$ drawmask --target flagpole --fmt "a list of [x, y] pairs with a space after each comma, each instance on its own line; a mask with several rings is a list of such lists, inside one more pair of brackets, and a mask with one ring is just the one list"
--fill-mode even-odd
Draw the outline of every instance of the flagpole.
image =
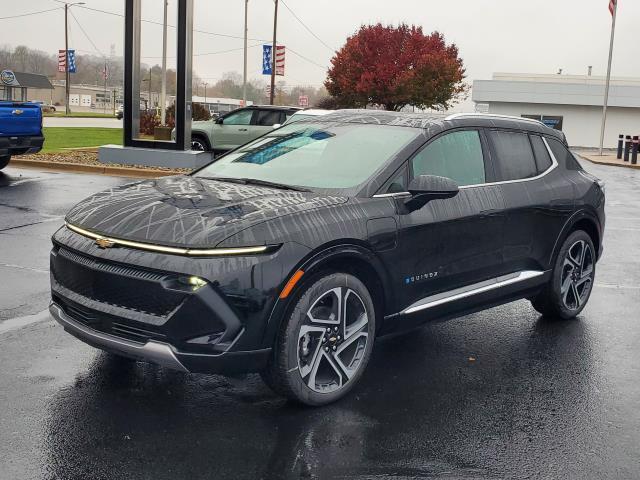
[[599, 148], [599, 155], [603, 156], [603, 148], [606, 124], [608, 100], [609, 96], [610, 83], [612, 60], [614, 41], [617, 12], [617, 0], [616, 0], [613, 5], [612, 23], [610, 43], [608, 63], [603, 109], [601, 132]]

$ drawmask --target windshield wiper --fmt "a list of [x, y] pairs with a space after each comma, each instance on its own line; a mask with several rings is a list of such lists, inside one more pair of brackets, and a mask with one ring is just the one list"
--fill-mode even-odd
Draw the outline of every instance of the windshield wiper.
[[311, 192], [311, 190], [301, 187], [269, 181], [250, 178], [217, 177], [199, 177], [204, 179], [247, 185], [252, 185], [268, 187], [280, 189], [296, 191], [303, 192]]
[[238, 180], [244, 181], [248, 185], [254, 185], [289, 190], [303, 192], [311, 192], [311, 190], [302, 187], [285, 184], [250, 178], [242, 178]]

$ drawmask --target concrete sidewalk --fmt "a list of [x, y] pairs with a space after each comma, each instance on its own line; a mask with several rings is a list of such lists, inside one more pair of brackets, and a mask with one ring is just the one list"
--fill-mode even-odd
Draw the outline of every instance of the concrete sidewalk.
[[69, 118], [61, 117], [44, 117], [43, 122], [43, 127], [84, 127], [107, 128], [123, 128], [123, 121], [113, 118], [67, 117]]
[[640, 162], [637, 164], [631, 164], [631, 162], [625, 162], [622, 160], [618, 160], [615, 153], [608, 152], [604, 152], [602, 156], [598, 155], [597, 151], [579, 151], [578, 149], [575, 153], [586, 160], [596, 164], [612, 166], [632, 168], [636, 169], [640, 169]]

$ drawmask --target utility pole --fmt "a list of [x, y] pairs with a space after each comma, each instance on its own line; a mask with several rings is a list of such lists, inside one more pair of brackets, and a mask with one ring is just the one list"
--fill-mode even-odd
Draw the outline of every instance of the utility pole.
[[278, 0], [274, 0], [275, 7], [274, 14], [274, 26], [273, 30], [272, 55], [271, 75], [270, 84], [270, 105], [274, 105], [275, 84], [276, 62], [277, 29], [278, 4]]
[[248, 34], [248, 1], [250, 0], [245, 0], [244, 25], [244, 60], [243, 83], [243, 106], [246, 107], [247, 105], [247, 68]]
[[68, 30], [68, 14], [69, 8], [75, 5], [84, 5], [84, 2], [67, 3], [61, 0], [53, 0], [59, 3], [64, 4], [65, 12], [65, 80], [65, 93], [66, 99], [65, 112], [67, 116], [70, 112], [69, 100], [70, 94], [70, 83], [69, 60]]
[[68, 33], [68, 13], [69, 5], [65, 2], [65, 92], [66, 96], [65, 107], [65, 114], [68, 115], [70, 114], [70, 107], [69, 103], [70, 97], [70, 83], [69, 60]]
[[203, 103], [207, 104], [207, 89], [208, 83], [206, 82], [204, 82], [204, 94], [205, 102]]
[[162, 67], [161, 96], [160, 100], [161, 116], [161, 125], [165, 126], [166, 122], [166, 81], [167, 59], [167, 29], [168, 25], [167, 20], [168, 0], [164, 0], [163, 35], [163, 44]]

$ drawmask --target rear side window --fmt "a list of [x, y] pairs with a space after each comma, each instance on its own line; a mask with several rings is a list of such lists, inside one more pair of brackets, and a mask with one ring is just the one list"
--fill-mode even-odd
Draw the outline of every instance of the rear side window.
[[413, 176], [424, 175], [433, 175], [451, 178], [461, 186], [485, 183], [485, 167], [481, 141], [478, 130], [458, 131], [443, 135], [430, 143], [417, 153], [412, 160]]
[[547, 137], [547, 141], [552, 152], [556, 159], [561, 165], [565, 165], [566, 168], [570, 170], [582, 170], [582, 168], [571, 152], [565, 147], [562, 143], [555, 139]]
[[280, 111], [272, 110], [259, 110], [258, 113], [256, 124], [260, 126], [272, 126], [275, 124], [280, 123], [281, 113]]
[[550, 168], [552, 164], [551, 158], [542, 138], [536, 135], [531, 135], [530, 137], [533, 148], [538, 169], [538, 173], [542, 173]]
[[532, 148], [527, 134], [515, 132], [499, 131], [489, 131], [489, 136], [493, 144], [494, 150], [498, 159], [501, 180], [513, 180], [529, 178], [537, 175], [537, 168], [534, 157]]

